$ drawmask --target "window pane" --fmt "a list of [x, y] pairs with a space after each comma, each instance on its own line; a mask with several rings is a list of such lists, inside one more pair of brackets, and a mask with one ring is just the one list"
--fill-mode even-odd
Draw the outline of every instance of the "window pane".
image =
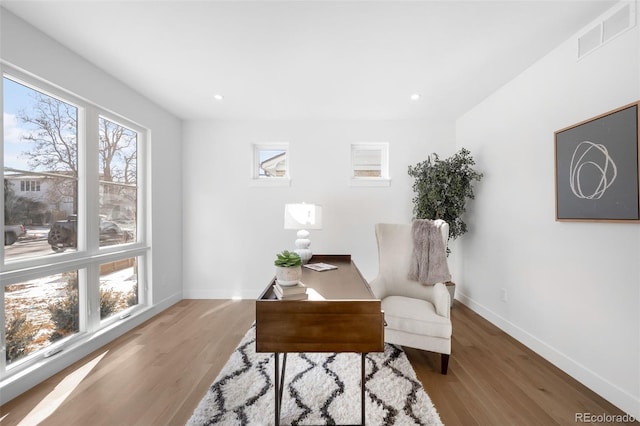
[[79, 314], [78, 275], [77, 271], [71, 271], [4, 287], [5, 311], [6, 361], [10, 364], [40, 350], [45, 349], [54, 342], [72, 335], [79, 331]]
[[[49, 231], [56, 221], [77, 214], [77, 190], [78, 167], [77, 150], [77, 125], [78, 109], [72, 105], [3, 77], [4, 146], [4, 200], [5, 260], [47, 255], [52, 253], [50, 245], [58, 249], [75, 249], [76, 245], [71, 235], [63, 241], [59, 240], [47, 241]], [[16, 228], [24, 225], [25, 231], [16, 236]]]
[[354, 149], [352, 155], [353, 177], [382, 177], [382, 149]]
[[104, 246], [129, 242], [136, 240], [137, 198], [137, 133], [120, 125], [101, 117], [99, 123], [100, 140], [99, 155], [99, 162], [100, 184], [99, 190], [100, 226], [100, 247]]
[[258, 160], [259, 164], [258, 175], [260, 177], [287, 177], [287, 150], [258, 150]]
[[138, 304], [138, 289], [137, 266], [136, 257], [127, 259], [106, 263], [100, 265], [100, 318], [104, 319]]

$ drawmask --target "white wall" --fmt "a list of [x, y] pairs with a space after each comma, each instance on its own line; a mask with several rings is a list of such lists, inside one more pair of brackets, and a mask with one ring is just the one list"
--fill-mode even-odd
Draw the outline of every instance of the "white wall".
[[182, 180], [181, 157], [181, 121], [105, 73], [4, 9], [0, 8], [1, 47], [0, 54], [3, 61], [43, 79], [93, 103], [122, 115], [150, 130], [150, 160], [148, 176], [150, 192], [147, 196], [151, 208], [149, 220], [153, 246], [149, 256], [151, 268], [148, 283], [150, 287], [152, 308], [93, 339], [82, 348], [66, 351], [57, 356], [47, 367], [28, 374], [15, 383], [2, 387], [2, 403], [111, 340], [168, 306], [182, 299], [182, 213], [181, 200]]
[[[231, 297], [256, 298], [274, 275], [273, 261], [277, 251], [294, 248], [295, 231], [283, 229], [284, 203], [295, 202], [323, 204], [323, 230], [311, 231], [312, 250], [317, 253], [351, 254], [366, 279], [372, 279], [377, 274], [377, 249], [374, 232], [375, 222], [410, 222], [412, 215], [412, 180], [407, 173], [408, 166], [423, 160], [434, 151], [444, 156], [450, 155], [454, 145], [454, 124], [440, 125], [409, 121], [249, 121], [245, 122], [189, 122], [184, 125], [183, 181], [184, 223], [184, 297], [189, 298], [227, 298]], [[389, 141], [391, 186], [367, 188], [349, 186], [350, 144], [354, 142]], [[252, 151], [251, 144], [260, 142], [290, 142], [291, 187], [250, 187], [249, 182]]]
[[[459, 240], [463, 255], [457, 266], [458, 297], [475, 310], [628, 413], [640, 419], [640, 224], [600, 223], [563, 223], [555, 221], [554, 166], [554, 131], [640, 99], [640, 34], [638, 26], [576, 62], [576, 40], [570, 39], [457, 121], [457, 146], [471, 149], [485, 177], [477, 187], [477, 198], [468, 211], [471, 232]], [[508, 291], [508, 303], [500, 300], [502, 288]]]

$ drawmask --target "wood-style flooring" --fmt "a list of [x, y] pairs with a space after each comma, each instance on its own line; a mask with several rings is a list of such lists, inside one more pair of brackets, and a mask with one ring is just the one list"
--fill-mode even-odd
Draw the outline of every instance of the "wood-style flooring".
[[[0, 422], [4, 425], [33, 425], [43, 418], [41, 425], [119, 425], [184, 425], [228, 358], [255, 318], [255, 302], [249, 301], [200, 300], [184, 300], [20, 396], [0, 407]], [[457, 301], [452, 311], [454, 335], [448, 376], [439, 374], [439, 355], [405, 348], [412, 365], [446, 425], [576, 425], [575, 413], [610, 414], [623, 414], [620, 410], [568, 376]]]

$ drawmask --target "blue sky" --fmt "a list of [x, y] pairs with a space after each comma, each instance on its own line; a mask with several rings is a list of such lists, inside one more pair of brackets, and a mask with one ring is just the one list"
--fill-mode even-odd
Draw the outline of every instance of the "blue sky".
[[23, 123], [19, 120], [18, 115], [23, 111], [32, 116], [33, 107], [37, 104], [36, 94], [43, 94], [43, 93], [4, 77], [3, 80], [3, 105], [4, 135], [4, 167], [25, 170], [33, 170], [29, 167], [26, 156], [22, 153], [32, 150], [33, 142], [23, 140], [23, 137], [31, 130], [35, 129], [35, 126]]
[[29, 149], [29, 143], [21, 141], [21, 137], [27, 128], [17, 117], [18, 112], [22, 110], [29, 110], [33, 102], [33, 97], [30, 95], [35, 91], [4, 77], [3, 80], [3, 108], [4, 130], [4, 166], [14, 168], [25, 170], [29, 170], [26, 158], [20, 154]]

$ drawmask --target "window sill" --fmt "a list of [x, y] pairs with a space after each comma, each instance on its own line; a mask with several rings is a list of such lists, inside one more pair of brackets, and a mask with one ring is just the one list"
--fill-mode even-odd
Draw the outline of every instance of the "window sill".
[[377, 178], [370, 179], [364, 178], [352, 178], [350, 181], [350, 186], [355, 187], [386, 187], [390, 186], [391, 179]]
[[122, 335], [143, 323], [159, 312], [156, 306], [141, 305], [128, 317], [108, 325], [103, 328], [92, 333], [86, 332], [81, 332], [58, 345], [63, 350], [46, 359], [42, 353], [37, 354], [14, 371], [6, 371], [4, 376], [0, 380], [0, 394], [1, 392], [0, 404], [4, 404], [13, 398], [21, 394], [72, 364], [93, 353]]
[[248, 182], [250, 187], [287, 187], [291, 186], [291, 179], [287, 178], [266, 178], [262, 179], [252, 179]]

